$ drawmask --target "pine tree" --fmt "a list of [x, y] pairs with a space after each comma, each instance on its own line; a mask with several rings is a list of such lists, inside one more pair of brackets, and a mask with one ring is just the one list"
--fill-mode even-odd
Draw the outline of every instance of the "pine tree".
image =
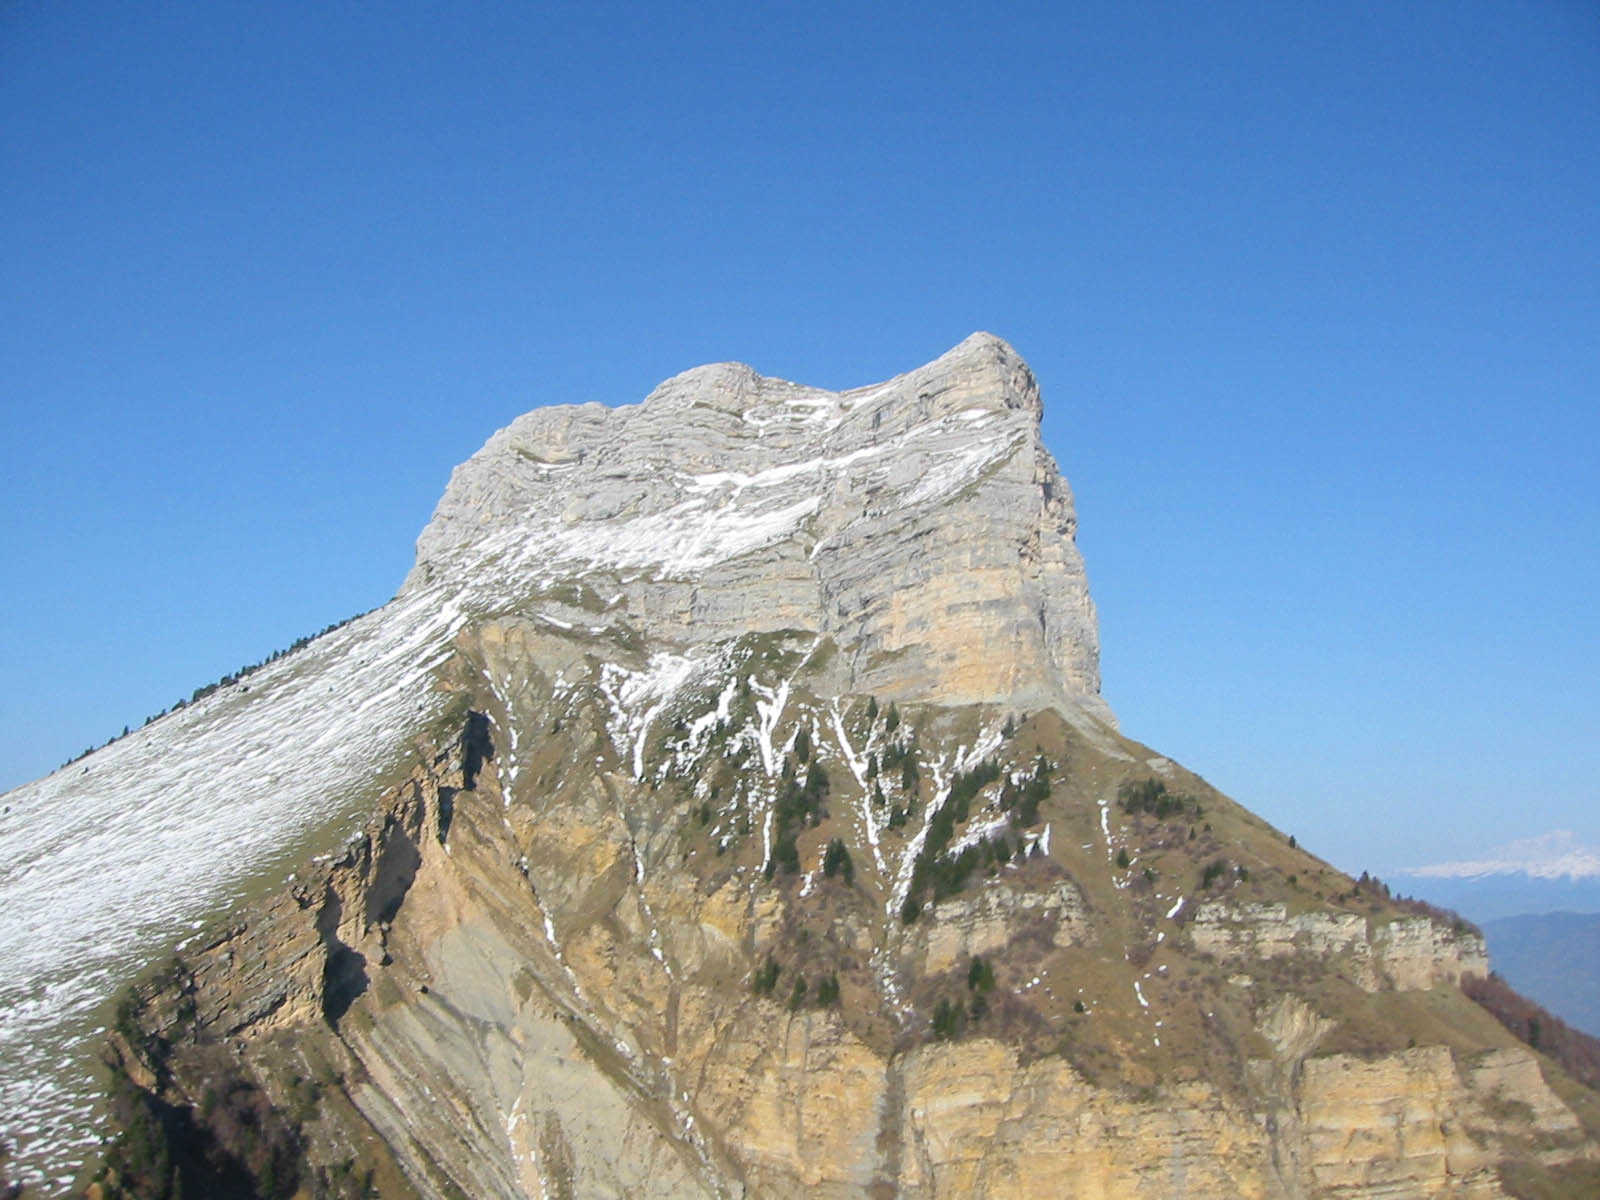
[[825, 853], [823, 866], [825, 876], [830, 878], [840, 874], [847, 885], [853, 883], [853, 863], [847, 847], [842, 840], [836, 837], [829, 842]]

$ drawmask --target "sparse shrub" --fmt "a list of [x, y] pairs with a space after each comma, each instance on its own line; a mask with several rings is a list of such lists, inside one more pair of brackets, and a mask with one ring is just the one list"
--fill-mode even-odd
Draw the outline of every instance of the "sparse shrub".
[[819, 982], [815, 1000], [816, 1005], [823, 1008], [836, 1006], [839, 1002], [840, 996], [840, 986], [836, 973], [831, 973]]
[[960, 1036], [965, 1026], [966, 1013], [964, 1004], [952, 1003], [948, 998], [942, 998], [936, 1006], [932, 1022], [932, 1033], [936, 1040], [951, 1040]]
[[825, 852], [823, 865], [824, 875], [829, 878], [840, 875], [846, 884], [853, 883], [853, 863], [847, 847], [840, 838], [835, 837], [829, 843]]
[[770, 995], [773, 991], [780, 974], [780, 969], [774, 958], [769, 954], [763, 966], [757, 970], [752, 978], [752, 991], [758, 995]]
[[967, 981], [969, 989], [981, 993], [992, 991], [996, 985], [996, 979], [991, 966], [982, 957], [974, 957], [969, 965]]

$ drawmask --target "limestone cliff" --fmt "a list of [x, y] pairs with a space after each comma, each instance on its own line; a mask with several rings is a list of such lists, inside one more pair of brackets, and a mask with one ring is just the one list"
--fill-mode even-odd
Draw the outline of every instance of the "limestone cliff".
[[839, 690], [950, 703], [1001, 701], [1031, 710], [1071, 698], [1109, 716], [1099, 701], [1098, 634], [1075, 532], [1071, 493], [1040, 439], [1040, 394], [1030, 370], [1004, 341], [977, 333], [931, 364], [879, 385], [836, 394], [761, 376], [739, 363], [701, 367], [664, 382], [640, 405], [609, 409], [597, 404], [537, 408], [498, 433], [456, 473], [423, 535], [405, 593], [448, 580], [465, 586], [472, 608], [525, 602], [540, 586], [577, 578], [626, 612], [631, 625], [653, 642], [702, 645], [747, 633], [803, 630], [830, 637], [840, 652]]
[[[116, 1134], [96, 1193], [476, 1197], [584, 1196], [1454, 1196], [1583, 1193], [1600, 1168], [1600, 1099], [1514, 1039], [1458, 988], [1485, 966], [1478, 935], [1341, 876], [1189, 773], [1119, 733], [1098, 696], [1097, 639], [1066, 486], [1039, 440], [1039, 393], [1024, 363], [1000, 340], [978, 334], [930, 365], [873, 388], [823, 393], [720, 364], [671, 379], [636, 408], [543, 408], [512, 423], [456, 472], [394, 602], [64, 775], [8, 796], [32, 831], [69, 806], [129, 833], [138, 854], [108, 836], [87, 863], [69, 831], [22, 852], [72, 882], [103, 875], [73, 930], [0, 909], [0, 947], [22, 958], [27, 928], [52, 938], [0, 1055], [37, 1088], [5, 1093], [62, 1147], [83, 1147], [87, 1107], [70, 1071], [107, 1020]], [[161, 963], [109, 1010], [103, 998], [143, 961]], [[0, 866], [0, 902], [23, 894]], [[56, 968], [65, 946], [88, 971]]]

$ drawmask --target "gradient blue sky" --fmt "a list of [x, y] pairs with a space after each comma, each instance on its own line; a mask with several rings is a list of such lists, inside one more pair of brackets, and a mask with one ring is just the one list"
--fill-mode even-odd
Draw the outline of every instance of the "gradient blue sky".
[[1047, 440], [1074, 486], [1103, 635], [1105, 692], [1129, 733], [1178, 758], [1345, 868], [1392, 870], [1563, 826], [1600, 842], [1600, 9], [1590, 0], [1362, 4], [730, 5], [240, 4], [10, 3], [0, 6], [0, 540], [0, 788], [31, 779], [226, 671], [393, 594], [450, 468], [517, 413], [550, 401], [632, 402], [679, 369], [722, 358], [825, 387], [859, 386], [923, 363], [979, 327], [1004, 335], [1030, 360], [1045, 390]]

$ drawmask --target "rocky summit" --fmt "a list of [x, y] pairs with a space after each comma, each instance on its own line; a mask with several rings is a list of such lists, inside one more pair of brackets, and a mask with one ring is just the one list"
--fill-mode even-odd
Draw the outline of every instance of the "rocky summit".
[[1581, 1043], [1495, 1018], [1481, 936], [1469, 925], [1333, 869], [1175, 763], [1122, 735], [1099, 694], [1098, 639], [1068, 489], [1040, 438], [1040, 390], [1004, 341], [978, 333], [930, 364], [880, 385], [829, 393], [720, 363], [673, 377], [635, 407], [545, 406], [516, 420], [455, 471], [396, 599], [5, 798], [0, 871], [0, 1092], [19, 1167], [49, 1189], [113, 1196], [652, 1197], [1362, 1197], [1592, 1195], [1600, 1184], [1600, 1062]]
[[595, 590], [650, 644], [682, 649], [759, 633], [806, 632], [827, 639], [839, 657], [830, 691], [953, 704], [995, 702], [1036, 709], [1071, 700], [1099, 713], [1098, 641], [1068, 488], [1039, 437], [1040, 395], [1030, 370], [1005, 342], [978, 333], [930, 365], [881, 385], [836, 394], [761, 376], [739, 363], [701, 367], [666, 381], [640, 405], [609, 409], [597, 404], [536, 409], [501, 431], [456, 472], [419, 545], [402, 597], [447, 582], [475, 609], [493, 609], [565, 583]]

